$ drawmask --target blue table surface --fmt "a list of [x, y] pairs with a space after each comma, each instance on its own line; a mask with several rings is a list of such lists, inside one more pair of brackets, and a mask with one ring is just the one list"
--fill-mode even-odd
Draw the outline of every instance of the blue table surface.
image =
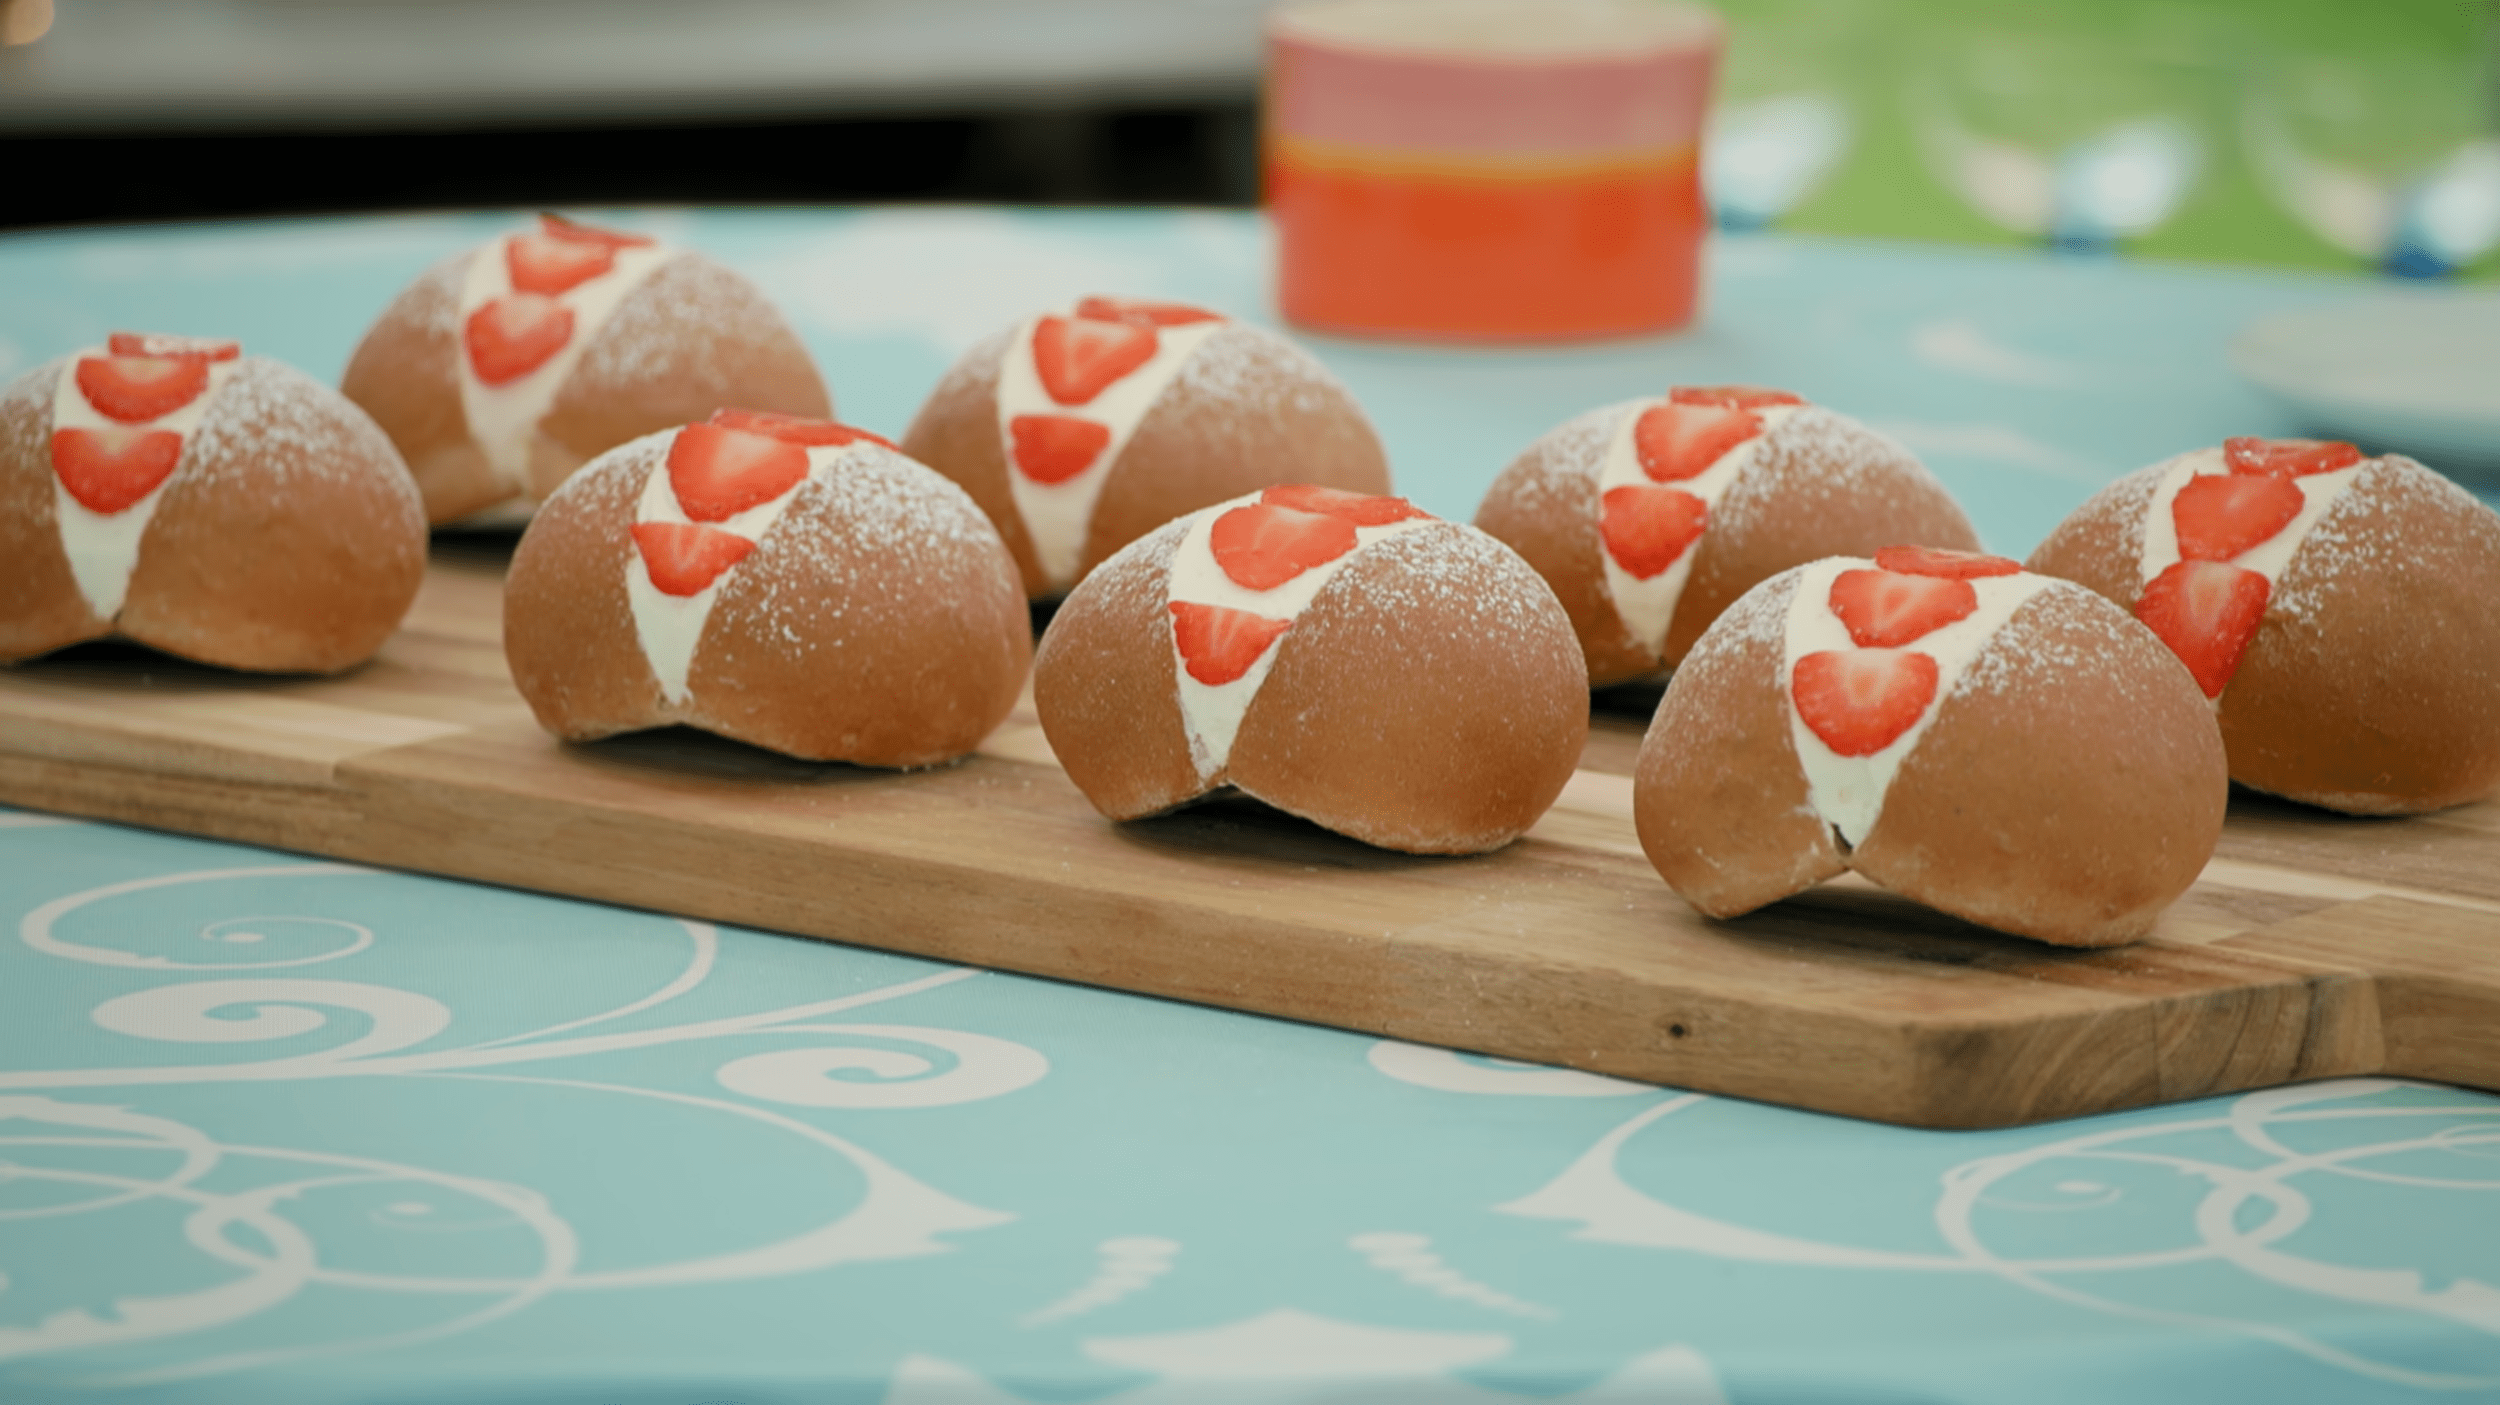
[[[0, 1134], [0, 1401], [521, 1402], [1222, 1405], [1933, 1401], [2500, 1400], [2500, 1097], [2382, 1079], [2322, 1083], [2000, 1133], [1921, 1133], [651, 914], [0, 810]], [[2353, 280], [1755, 236], [1713, 246], [1707, 320], [1683, 337], [1539, 351], [1439, 350], [1306, 339], [1374, 413], [1404, 491], [1458, 517], [1521, 445], [1574, 411], [1684, 381], [1767, 381], [1870, 420], [1926, 457], [1997, 549], [2022, 553], [2100, 482], [2185, 447], [2294, 426], [2223, 366], [2227, 337], [2254, 316], [2356, 295]], [[895, 432], [963, 346], [1033, 308], [1093, 290], [1182, 298], [1267, 321], [1266, 231], [1254, 215], [930, 210], [619, 212], [613, 218], [703, 248], [759, 280], [815, 349], [847, 420]], [[123, 328], [218, 333], [331, 377], [379, 306], [423, 266], [512, 222], [484, 214], [53, 233], [0, 237], [0, 374]]]

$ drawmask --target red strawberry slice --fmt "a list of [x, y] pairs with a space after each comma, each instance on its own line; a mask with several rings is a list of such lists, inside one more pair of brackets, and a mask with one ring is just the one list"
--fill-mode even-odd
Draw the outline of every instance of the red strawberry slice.
[[1625, 571], [1638, 579], [1647, 580], [1670, 568], [1706, 530], [1709, 510], [1701, 498], [1678, 489], [1647, 485], [1626, 485], [1607, 490], [1602, 499], [1601, 534], [1608, 553]]
[[1204, 685], [1220, 686], [1243, 677], [1282, 634], [1291, 627], [1291, 620], [1275, 619], [1236, 609], [1174, 601], [1168, 606], [1173, 617], [1175, 643], [1189, 675]]
[[1837, 755], [1861, 758], [1882, 751], [1914, 726], [1933, 702], [1940, 674], [1936, 661], [1925, 653], [1893, 648], [1818, 651], [1798, 659], [1792, 678], [1792, 698], [1803, 721]]
[[1215, 560], [1228, 578], [1250, 590], [1270, 590], [1354, 550], [1359, 542], [1354, 525], [1341, 518], [1261, 503], [1234, 508], [1219, 516], [1210, 532], [1210, 547]]
[[607, 230], [575, 222], [553, 213], [541, 213], [541, 232], [546, 236], [574, 242], [604, 246], [610, 248], [647, 247], [656, 243], [651, 237]]
[[2226, 561], [2274, 537], [2300, 514], [2305, 501], [2303, 493], [2289, 477], [2230, 475], [2195, 476], [2182, 486], [2173, 502], [2172, 513], [2180, 555], [2187, 560]]
[[1828, 598], [1831, 611], [1840, 619], [1857, 645], [1870, 648], [1893, 648], [1906, 645], [1939, 628], [1971, 616], [1979, 605], [1975, 588], [1966, 580], [1858, 569], [1840, 572], [1833, 582]]
[[1261, 492], [1262, 503], [1336, 517], [1359, 528], [1384, 526], [1403, 521], [1427, 518], [1431, 516], [1401, 497], [1362, 494], [1316, 485], [1274, 485]]
[[558, 353], [570, 339], [574, 325], [574, 313], [545, 295], [521, 292], [488, 301], [471, 315], [464, 328], [464, 342], [472, 366], [480, 380], [491, 386], [504, 385], [529, 375]]
[[2023, 569], [2019, 563], [2007, 558], [1982, 553], [1917, 546], [1895, 546], [1879, 549], [1874, 557], [1877, 566], [1886, 571], [1948, 579], [1962, 580], [2018, 574]]
[[1077, 417], [1054, 415], [1017, 415], [1010, 420], [1011, 456], [1018, 471], [1031, 481], [1047, 486], [1062, 484], [1086, 472], [1108, 446], [1113, 433], [1107, 425]]
[[182, 408], [206, 390], [209, 380], [207, 359], [194, 357], [147, 357], [116, 355], [80, 358], [75, 371], [76, 385], [93, 408], [108, 418], [125, 423], [145, 423]]
[[1748, 410], [1776, 406], [1792, 406], [1807, 403], [1789, 391], [1745, 385], [1676, 387], [1670, 390], [1669, 398], [1672, 403]]
[[832, 421], [736, 408], [721, 408], [708, 421], [711, 425], [765, 435], [807, 447], [837, 447], [864, 441], [899, 450], [893, 441], [870, 431]]
[[2214, 561], [2184, 560], [2169, 567], [2148, 584], [2134, 609], [2137, 617], [2179, 656], [2208, 698], [2217, 698], [2236, 670], [2263, 617], [2270, 594], [2270, 584], [2262, 574]]
[[1040, 320], [1033, 338], [1034, 365], [1047, 392], [1059, 405], [1087, 404], [1104, 389], [1148, 362], [1158, 350], [1159, 339], [1154, 327], [1098, 319], [1046, 316]]
[[667, 463], [671, 486], [684, 513], [698, 522], [716, 522], [776, 499], [802, 482], [810, 470], [805, 448], [778, 438], [710, 424], [695, 424], [680, 429], [670, 447]]
[[2363, 456], [2356, 446], [2346, 442], [2305, 439], [2270, 439], [2244, 436], [2227, 439], [2224, 445], [2225, 462], [2231, 473], [2295, 477], [2344, 469], [2360, 462]]
[[511, 285], [516, 291], [554, 296], [611, 271], [615, 258], [614, 246], [541, 234], [517, 235], [506, 244], [505, 255]]
[[1689, 479], [1702, 473], [1729, 451], [1763, 431], [1761, 420], [1746, 410], [1716, 405], [1670, 404], [1643, 411], [1634, 429], [1635, 450], [1644, 472], [1653, 480], [1664, 482]]
[[240, 343], [234, 340], [180, 336], [168, 334], [115, 332], [108, 338], [108, 349], [115, 356], [194, 358], [212, 362], [232, 361], [240, 356]]
[[634, 524], [631, 531], [652, 584], [664, 594], [680, 597], [695, 596], [752, 552], [755, 542], [733, 533], [701, 525], [651, 522]]
[[65, 428], [55, 432], [51, 447], [53, 467], [63, 486], [74, 499], [94, 513], [115, 515], [145, 498], [174, 471], [182, 451], [182, 436], [167, 430]]
[[1159, 327], [1184, 325], [1223, 320], [1222, 315], [1205, 309], [1177, 303], [1109, 296], [1089, 296], [1077, 303], [1076, 314], [1079, 318], [1130, 323], [1134, 325]]

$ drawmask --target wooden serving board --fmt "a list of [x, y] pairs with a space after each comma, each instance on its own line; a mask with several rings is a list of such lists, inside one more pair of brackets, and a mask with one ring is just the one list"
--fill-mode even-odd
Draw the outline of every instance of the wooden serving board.
[[796, 761], [680, 730], [567, 747], [542, 734], [508, 683], [499, 643], [501, 551], [475, 543], [442, 545], [408, 624], [374, 663], [339, 679], [264, 679], [197, 667], [120, 645], [92, 645], [0, 674], [0, 801], [993, 966], [1527, 1060], [1920, 1126], [2009, 1125], [2321, 1077], [2386, 1073], [2500, 1089], [2500, 804], [2396, 821], [2358, 821], [2238, 795], [2216, 859], [2145, 944], [2098, 952], [2065, 951], [1983, 932], [1846, 878], [1731, 923], [1701, 920], [1670, 893], [1640, 854], [1629, 812], [1641, 717], [1600, 711], [1581, 769], [1554, 810], [1521, 842], [1488, 857], [1432, 860], [1369, 849], [1243, 800], [1115, 827], [1099, 818], [1057, 768], [1028, 708], [961, 766], [911, 776]]

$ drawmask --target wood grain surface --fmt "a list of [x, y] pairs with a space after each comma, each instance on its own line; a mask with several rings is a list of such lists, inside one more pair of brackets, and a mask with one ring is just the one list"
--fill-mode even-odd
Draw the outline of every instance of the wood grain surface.
[[2356, 820], [2238, 794], [2216, 859], [2146, 943], [2104, 951], [2061, 950], [1984, 932], [1846, 877], [1737, 921], [1705, 921], [1677, 901], [1640, 855], [1630, 816], [1632, 759], [1653, 692], [1603, 695], [1582, 769], [1528, 838], [1488, 857], [1422, 858], [1374, 850], [1246, 801], [1224, 800], [1126, 826], [1102, 821], [1059, 771], [1027, 707], [961, 766], [908, 775], [804, 763], [679, 729], [569, 747], [542, 734], [510, 687], [501, 656], [498, 542], [444, 543], [408, 623], [374, 662], [341, 678], [251, 678], [109, 643], [0, 672], [0, 802], [575, 896], [1276, 1015], [1454, 1048], [1920, 1126], [2009, 1125], [2322, 1077], [2383, 1073], [2500, 1089], [2500, 804], [2405, 820]]

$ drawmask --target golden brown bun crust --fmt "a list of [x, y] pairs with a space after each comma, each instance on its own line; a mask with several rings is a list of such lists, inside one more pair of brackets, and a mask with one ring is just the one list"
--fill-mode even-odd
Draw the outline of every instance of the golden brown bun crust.
[[1198, 774], [1181, 716], [1168, 601], [1171, 560], [1189, 525], [1178, 519], [1127, 545], [1083, 579], [1055, 614], [1036, 654], [1034, 672], [1035, 707], [1062, 766], [1100, 812], [1115, 820], [1134, 819], [1168, 810], [1208, 790]]
[[2148, 630], [2091, 592], [2056, 581], [2019, 607], [1963, 674], [1896, 775], [1865, 843], [1846, 853], [1812, 805], [1794, 741], [1782, 659], [1795, 575], [1785, 573], [1744, 596], [1697, 645], [1670, 685], [1639, 755], [1634, 810], [1645, 853], [1679, 895], [1708, 916], [1731, 917], [1793, 894], [1846, 869], [1914, 900], [1991, 928], [2062, 945], [2103, 946], [2139, 938], [2202, 870], [2219, 835], [2228, 793], [2221, 741], [2191, 676]]
[[[278, 672], [336, 672], [368, 659], [399, 624], [423, 579], [426, 537], [420, 502], [397, 453], [368, 416], [335, 392], [277, 361], [252, 356], [239, 362], [194, 429], [145, 529], [125, 598], [110, 631], [173, 654], [230, 668]], [[48, 595], [66, 574], [50, 493], [49, 432], [24, 439], [22, 412], [12, 410], [11, 496], [36, 496], [47, 547], [30, 553], [41, 590]], [[37, 442], [44, 450], [30, 464], [17, 456]], [[53, 595], [49, 619], [66, 616]], [[76, 612], [92, 621], [81, 599]]]
[[1988, 927], [2066, 946], [2106, 946], [2138, 939], [2202, 871], [2219, 836], [2228, 797], [2225, 751], [2193, 679], [2156, 637], [2115, 606], [2086, 590], [2056, 582], [2024, 604], [1970, 666], [1894, 779], [1877, 821], [1847, 862], [1865, 877], [1895, 892]]
[[1532, 569], [1491, 537], [1459, 524], [1435, 522], [1372, 545], [1347, 562], [1295, 620], [1265, 684], [1249, 706], [1230, 756], [1226, 779], [1249, 795], [1367, 843], [1408, 852], [1463, 854], [1496, 849], [1524, 832], [1553, 803], [1576, 766], [1589, 727], [1585, 678], [1567, 617]]
[[561, 487], [533, 515], [512, 557], [504, 590], [504, 646], [516, 687], [544, 728], [568, 740], [583, 741], [656, 726], [670, 711], [642, 650], [624, 582], [638, 555], [629, 534], [645, 478], [665, 461], [674, 432], [644, 436], [602, 456]]
[[111, 622], [94, 614], [79, 590], [58, 536], [50, 447], [53, 400], [64, 360], [54, 359], [15, 379], [0, 395], [0, 662], [13, 662], [111, 633]]
[[[2416, 813], [2473, 801], [2500, 789], [2500, 610], [2492, 590], [2500, 578], [2500, 517], [2448, 480], [2409, 459], [2393, 456], [2371, 461], [2300, 546], [2274, 586], [2264, 618], [2223, 695], [2218, 715], [2234, 781], [2291, 799], [2360, 815]], [[2139, 598], [2143, 521], [2167, 462], [2130, 474], [2085, 503], [2034, 551], [2030, 568], [2082, 583], [2131, 612]]]
[[[1281, 337], [1247, 324], [1229, 323], [1199, 347], [1148, 410], [1106, 475], [1079, 564], [1079, 580], [1120, 548], [1175, 517], [1275, 483], [1309, 483], [1369, 494], [1387, 494], [1391, 485], [1385, 452], [1358, 404], [1319, 362]], [[995, 397], [999, 368], [1016, 333], [1010, 329], [979, 342], [942, 380], [904, 435], [903, 449], [961, 484], [994, 520], [1016, 558], [1029, 594], [1037, 599], [1062, 593], [1045, 578], [1013, 501]]]
[[[706, 417], [726, 405], [819, 418], [831, 415], [831, 400], [802, 342], [749, 280], [694, 251], [681, 250], [624, 298], [588, 344], [532, 438], [530, 468], [535, 493], [542, 499], [586, 460], [631, 439]], [[473, 249], [435, 264], [386, 308], [352, 355], [341, 389], [371, 413], [399, 447], [424, 492], [430, 521], [453, 521], [505, 501], [511, 495], [470, 436], [460, 398], [458, 301]]]
[[1782, 574], [1742, 596], [1676, 669], [1641, 746], [1635, 770], [1635, 823], [1644, 852], [1677, 894], [1705, 916], [1734, 917], [1801, 891], [1848, 868], [1829, 827], [1810, 807], [1806, 780], [1795, 751], [1782, 682], [1785, 625], [1796, 578]]
[[1516, 838], [1548, 808], [1573, 771], [1587, 731], [1587, 692], [1567, 619], [1533, 571], [1489, 537], [1457, 524], [1437, 522], [1365, 546], [1310, 601], [1278, 644], [1274, 666], [1244, 716], [1226, 768], [1201, 776], [1183, 722], [1167, 601], [1172, 557], [1190, 525], [1184, 518], [1132, 544], [1083, 582], [1056, 614], [1036, 662], [1035, 703], [1056, 755], [1098, 810], [1116, 820], [1158, 813], [1229, 784], [1267, 803], [1370, 844], [1417, 853], [1475, 853]]
[[645, 479], [664, 463], [674, 432], [645, 437], [601, 457], [561, 487], [534, 519], [516, 554], [506, 590], [506, 648], [516, 684], [546, 728], [572, 741], [679, 722], [801, 758], [905, 768], [937, 764], [968, 753], [1013, 708], [1030, 656], [1029, 619], [1010, 561], [986, 520], [960, 491], [900, 455], [871, 445], [854, 446], [832, 471], [806, 481], [750, 554], [722, 584], [695, 648], [684, 702], [669, 702], [644, 655], [626, 587], [627, 572], [641, 568], [629, 535]]
[[1599, 481], [1606, 451], [1620, 420], [1644, 402], [1625, 402], [1578, 417], [1540, 439], [1499, 476], [1476, 514], [1476, 524], [1510, 544], [1537, 567], [1570, 612], [1593, 687], [1628, 681], [1680, 661], [1716, 617], [1756, 584], [1793, 566], [1834, 555], [1867, 555], [1884, 546], [1912, 544], [1976, 551], [1979, 541], [1965, 514], [1930, 472], [1902, 446], [1841, 414], [1809, 405], [1762, 435], [1753, 461], [1720, 499], [1699, 542], [1660, 657], [1652, 658], [1624, 628], [1605, 581]]
[[2295, 800], [2359, 814], [2415, 813], [2466, 803], [2500, 790], [2500, 529], [2500, 516], [2454, 484], [2410, 459], [2393, 456], [2373, 461], [2302, 543], [2278, 581], [2255, 639], [2222, 697], [2220, 721], [2235, 780]]

